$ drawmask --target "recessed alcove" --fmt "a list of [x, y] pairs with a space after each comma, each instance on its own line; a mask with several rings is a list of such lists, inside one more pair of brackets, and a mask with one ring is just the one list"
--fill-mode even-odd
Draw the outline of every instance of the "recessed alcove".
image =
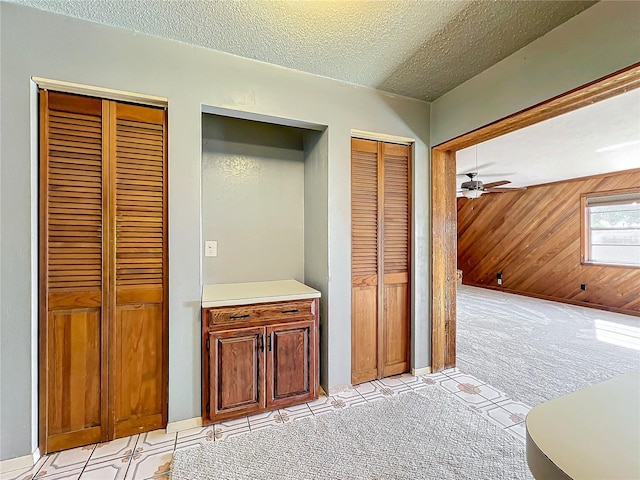
[[[303, 124], [294, 121], [220, 110], [207, 107], [202, 114], [201, 239], [201, 284], [232, 283], [295, 279], [322, 292], [320, 307], [321, 363], [325, 363], [327, 356], [323, 314], [326, 310], [328, 275], [328, 137], [326, 126]], [[217, 241], [217, 256], [205, 256], [205, 241]]]

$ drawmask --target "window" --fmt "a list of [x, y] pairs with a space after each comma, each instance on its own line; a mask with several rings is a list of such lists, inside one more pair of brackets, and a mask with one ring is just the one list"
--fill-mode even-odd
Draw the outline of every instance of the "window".
[[588, 194], [583, 196], [582, 201], [584, 213], [584, 236], [582, 244], [583, 248], [582, 254], [584, 263], [590, 263], [640, 267], [640, 190], [622, 192], [616, 193], [610, 192], [598, 194]]

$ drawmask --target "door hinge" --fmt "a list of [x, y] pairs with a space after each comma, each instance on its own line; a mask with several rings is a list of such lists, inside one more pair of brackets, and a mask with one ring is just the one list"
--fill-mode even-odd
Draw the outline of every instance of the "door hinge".
[[206, 349], [209, 350], [210, 348], [210, 340], [211, 339], [207, 338], [206, 343]]

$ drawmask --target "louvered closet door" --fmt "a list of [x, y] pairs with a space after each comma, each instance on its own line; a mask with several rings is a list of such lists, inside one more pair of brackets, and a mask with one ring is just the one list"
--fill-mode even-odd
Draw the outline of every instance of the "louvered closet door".
[[409, 308], [410, 296], [409, 281], [410, 247], [410, 199], [409, 180], [410, 176], [409, 145], [381, 144], [384, 167], [383, 232], [383, 284], [382, 293], [384, 305], [382, 319], [383, 328], [382, 377], [395, 375], [409, 370], [410, 344], [410, 312]]
[[40, 448], [44, 453], [102, 441], [106, 439], [107, 385], [103, 367], [106, 363], [106, 275], [103, 266], [107, 253], [105, 230], [106, 194], [103, 188], [103, 123], [103, 100], [41, 91], [40, 96], [40, 336], [40, 386], [39, 390], [40, 424]]
[[410, 272], [410, 146], [356, 139], [352, 139], [352, 372], [352, 383], [358, 383], [409, 371], [410, 342], [409, 276]]
[[166, 127], [164, 110], [72, 95], [41, 91], [40, 239], [40, 448], [43, 453], [99, 442], [165, 426], [167, 411], [167, 312]]
[[378, 359], [377, 355], [378, 345], [378, 267], [379, 263], [378, 180], [378, 146], [377, 142], [352, 138], [351, 183], [352, 236], [352, 382], [356, 384], [378, 378]]
[[115, 103], [111, 107], [111, 121], [110, 146], [113, 158], [110, 175], [112, 199], [111, 224], [114, 233], [112, 237], [114, 253], [111, 269], [115, 290], [110, 350], [110, 402], [114, 417], [114, 437], [121, 437], [166, 426], [167, 411], [167, 364], [168, 344], [166, 308], [167, 296], [166, 143], [165, 110]]

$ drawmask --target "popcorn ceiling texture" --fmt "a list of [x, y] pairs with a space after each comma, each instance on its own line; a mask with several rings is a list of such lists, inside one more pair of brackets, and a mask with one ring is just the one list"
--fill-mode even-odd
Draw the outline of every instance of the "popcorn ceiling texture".
[[429, 101], [433, 100], [516, 51], [595, 3], [595, 1], [537, 1], [343, 0], [284, 1], [158, 0], [11, 0], [18, 3], [91, 21], [196, 45], [392, 93]]

